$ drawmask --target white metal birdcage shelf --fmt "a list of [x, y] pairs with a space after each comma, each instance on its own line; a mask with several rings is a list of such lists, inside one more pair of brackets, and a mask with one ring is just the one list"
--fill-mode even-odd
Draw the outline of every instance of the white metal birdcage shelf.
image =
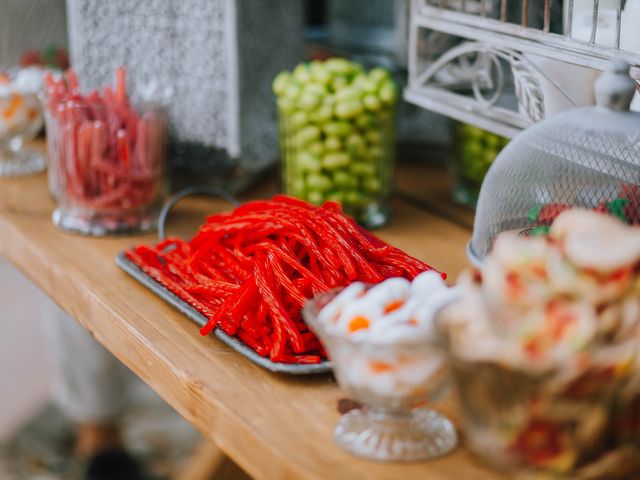
[[[572, 106], [582, 106], [572, 89], [558, 83], [558, 79], [548, 72], [544, 61], [576, 66], [584, 69], [603, 70], [612, 58], [622, 58], [633, 66], [633, 75], [640, 79], [640, 44], [635, 52], [620, 49], [622, 1], [617, 5], [612, 45], [599, 45], [599, 0], [594, 0], [593, 7], [592, 24], [586, 38], [571, 31], [574, 0], [570, 0], [567, 9], [569, 16], [563, 34], [550, 32], [551, 20], [562, 21], [562, 12], [551, 13], [551, 0], [536, 3], [542, 11], [538, 24], [533, 26], [528, 13], [532, 11], [527, 0], [412, 0], [410, 18], [409, 59], [409, 80], [404, 95], [409, 102], [508, 137], [513, 137], [524, 128], [546, 117], [545, 106], [548, 102], [543, 85], [554, 90]], [[518, 23], [507, 17], [508, 8], [514, 2], [525, 13], [518, 17]]]

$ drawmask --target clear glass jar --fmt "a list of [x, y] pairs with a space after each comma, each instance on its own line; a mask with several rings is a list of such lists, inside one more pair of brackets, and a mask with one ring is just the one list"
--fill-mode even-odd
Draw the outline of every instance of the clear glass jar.
[[39, 152], [23, 147], [24, 142], [34, 138], [42, 128], [42, 108], [37, 93], [26, 93], [14, 90], [10, 85], [0, 85], [0, 176], [9, 176], [26, 174], [44, 170], [45, 166], [45, 159]]
[[124, 121], [99, 98], [92, 100], [88, 97], [79, 102], [69, 101], [50, 105], [45, 114], [49, 165], [49, 187], [58, 205], [53, 215], [53, 221], [60, 229], [93, 236], [141, 232], [155, 228], [159, 211], [166, 193], [166, 158], [167, 122], [164, 108], [155, 104], [148, 104], [132, 109]]
[[454, 157], [452, 163], [454, 179], [453, 196], [456, 203], [472, 207], [476, 205], [481, 185], [488, 170], [497, 156], [508, 142], [508, 139], [468, 124], [457, 123], [455, 133]]
[[299, 65], [291, 73], [283, 72], [274, 80], [274, 91], [277, 96], [283, 192], [317, 204], [327, 200], [340, 202], [346, 212], [367, 228], [375, 228], [383, 225], [389, 218], [389, 199], [392, 189], [395, 158], [395, 108], [397, 88], [388, 71], [377, 67], [366, 73], [360, 65], [335, 57], [324, 62], [317, 61]]

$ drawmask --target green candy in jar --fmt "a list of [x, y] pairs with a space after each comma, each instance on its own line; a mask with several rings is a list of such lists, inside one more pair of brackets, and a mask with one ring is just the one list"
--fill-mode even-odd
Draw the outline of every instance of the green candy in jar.
[[337, 152], [335, 153], [329, 153], [325, 155], [322, 161], [322, 165], [325, 169], [330, 170], [334, 170], [347, 167], [350, 163], [351, 159], [349, 154], [342, 152]]
[[455, 200], [459, 203], [470, 206], [475, 206], [482, 182], [487, 172], [502, 149], [508, 143], [508, 139], [469, 124], [458, 124], [456, 128], [456, 149], [453, 163], [454, 179], [454, 188], [453, 195]]
[[394, 113], [399, 91], [388, 70], [378, 67], [367, 72], [359, 65], [343, 58], [332, 58], [325, 61], [315, 61], [298, 65], [290, 72], [281, 72], [273, 80], [273, 91], [276, 96], [280, 122], [283, 189], [285, 193], [294, 195], [316, 204], [329, 200], [340, 202], [347, 213], [352, 215], [364, 225], [372, 228], [384, 224], [388, 215], [388, 203], [393, 175], [394, 155]]

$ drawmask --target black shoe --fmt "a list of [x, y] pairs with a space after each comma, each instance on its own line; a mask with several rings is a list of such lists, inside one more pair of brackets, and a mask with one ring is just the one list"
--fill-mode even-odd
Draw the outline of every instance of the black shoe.
[[147, 480], [134, 458], [122, 449], [116, 450], [109, 450], [98, 453], [89, 460], [86, 471], [85, 480]]

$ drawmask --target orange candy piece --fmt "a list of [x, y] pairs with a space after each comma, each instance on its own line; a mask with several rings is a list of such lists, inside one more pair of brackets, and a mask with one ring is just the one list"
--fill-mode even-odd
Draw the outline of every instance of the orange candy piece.
[[387, 314], [392, 313], [392, 312], [397, 310], [402, 307], [405, 303], [405, 301], [401, 299], [400, 300], [396, 300], [391, 302], [386, 305], [384, 309], [384, 313]]
[[369, 366], [372, 372], [376, 373], [380, 373], [389, 372], [395, 370], [394, 366], [388, 363], [382, 361], [378, 361], [372, 360], [374, 361], [370, 361]]
[[355, 316], [349, 324], [349, 332], [353, 333], [354, 332], [362, 329], [366, 329], [370, 327], [370, 322], [368, 318], [361, 316]]
[[8, 107], [2, 114], [5, 119], [8, 119], [15, 115], [18, 109], [22, 106], [23, 102], [22, 96], [18, 95], [14, 95], [11, 100]]

